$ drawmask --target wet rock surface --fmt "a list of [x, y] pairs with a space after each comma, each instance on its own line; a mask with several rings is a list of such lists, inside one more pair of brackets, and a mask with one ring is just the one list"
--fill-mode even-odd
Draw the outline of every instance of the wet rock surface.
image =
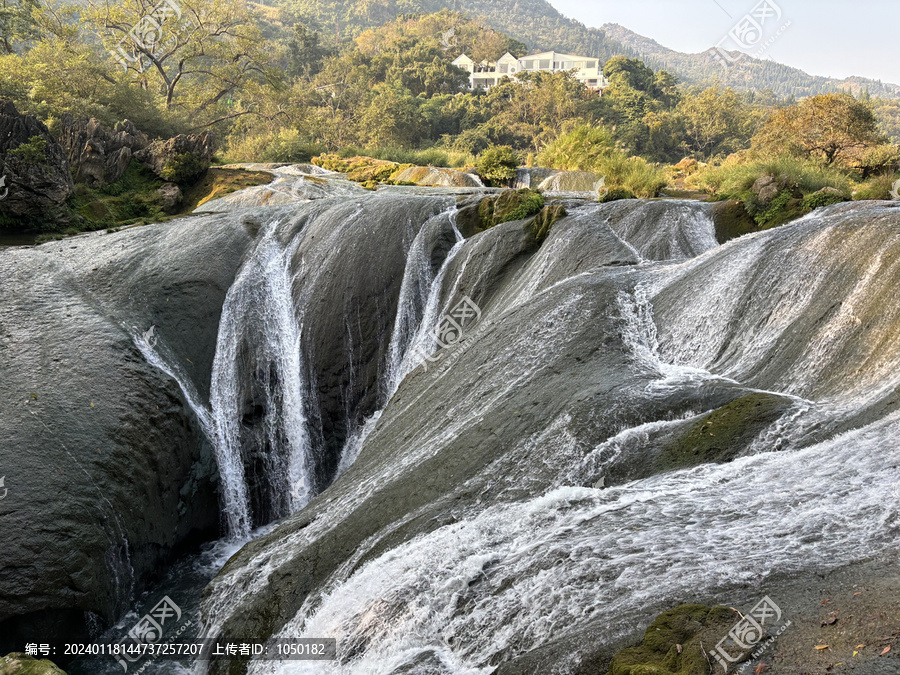
[[6, 543], [0, 577], [0, 646], [17, 639], [87, 638], [87, 618], [97, 616], [101, 625], [116, 618], [174, 551], [219, 535], [216, 462], [177, 383], [145, 360], [136, 347], [135, 336], [143, 336], [164, 351], [199, 392], [208, 392], [218, 319], [224, 297], [251, 238], [236, 217], [226, 216], [130, 229], [112, 235], [92, 234], [36, 247], [0, 250], [2, 296], [0, 314], [0, 443], [7, 495], [0, 503], [0, 536]]

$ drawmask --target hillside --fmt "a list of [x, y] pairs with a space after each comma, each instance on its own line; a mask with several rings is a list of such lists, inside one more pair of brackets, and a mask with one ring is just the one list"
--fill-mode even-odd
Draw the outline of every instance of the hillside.
[[888, 98], [900, 98], [900, 86], [861, 77], [851, 77], [844, 80], [811, 75], [801, 70], [774, 61], [748, 58], [743, 61], [742, 67], [725, 69], [715, 58], [715, 50], [711, 49], [698, 54], [688, 54], [672, 50], [651, 39], [640, 35], [618, 24], [608, 23], [600, 29], [611, 39], [642, 55], [647, 61], [678, 75], [681, 80], [687, 83], [705, 83], [715, 80], [739, 90], [761, 90], [770, 88], [778, 95], [800, 97], [843, 90], [857, 95], [867, 90], [872, 96]]
[[380, 0], [277, 0], [292, 20], [302, 22], [336, 41], [355, 36], [364, 29], [381, 25], [403, 14], [436, 12], [446, 8], [479, 16], [491, 27], [525, 43], [529, 48], [536, 51], [553, 50], [581, 53], [603, 59], [619, 55], [639, 58], [655, 70], [666, 69], [688, 84], [701, 84], [716, 81], [741, 91], [759, 91], [770, 89], [780, 97], [801, 97], [844, 89], [857, 94], [868, 89], [872, 96], [900, 98], [900, 87], [860, 77], [843, 80], [810, 75], [802, 70], [767, 60], [748, 59], [742, 69], [731, 68], [726, 72], [714, 58], [713, 50], [698, 54], [686, 54], [669, 49], [620, 25], [607, 23], [600, 29], [590, 28], [561, 14], [545, 0]]

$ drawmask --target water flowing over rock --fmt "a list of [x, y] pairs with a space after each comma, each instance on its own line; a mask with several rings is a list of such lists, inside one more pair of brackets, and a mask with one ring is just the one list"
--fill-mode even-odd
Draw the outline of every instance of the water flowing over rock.
[[59, 141], [66, 153], [68, 160], [76, 181], [86, 184], [93, 188], [101, 188], [121, 179], [129, 165], [134, 154], [148, 146], [150, 142], [147, 136], [141, 132], [128, 120], [118, 123], [112, 131], [106, 130], [98, 120], [85, 118], [77, 119], [66, 113], [60, 119]]
[[[207, 629], [222, 635], [336, 636], [340, 645], [338, 664], [249, 662], [248, 673], [412, 673], [425, 664], [434, 673], [516, 673], [519, 661], [540, 672], [561, 673], [580, 655], [616, 641], [648, 620], [650, 607], [700, 590], [711, 597], [770, 574], [834, 568], [888, 548], [900, 525], [890, 469], [898, 462], [895, 364], [900, 314], [884, 297], [900, 280], [900, 210], [879, 204], [829, 207], [795, 224], [717, 246], [709, 204], [639, 202], [571, 207], [538, 250], [528, 245], [520, 223], [505, 223], [462, 242], [442, 271], [438, 318], [466, 296], [480, 308], [481, 319], [459, 342], [407, 373], [360, 445], [356, 461], [302, 511], [241, 549], [206, 591]], [[722, 454], [711, 439], [701, 459], [691, 457], [692, 439], [705, 428], [727, 440]], [[565, 658], [551, 648], [562, 639], [579, 650]], [[214, 661], [208, 672], [235, 672]]]
[[560, 173], [560, 170], [541, 167], [518, 167], [517, 174], [513, 184], [511, 187], [515, 189], [535, 189], [544, 181], [553, 175]]
[[2, 166], [0, 177], [0, 213], [13, 217], [38, 217], [54, 213], [73, 193], [74, 185], [65, 153], [44, 124], [31, 115], [20, 114], [12, 102], [7, 101], [0, 104], [0, 162]]
[[267, 171], [273, 173], [273, 180], [270, 184], [244, 189], [224, 197], [207, 202], [198, 207], [194, 212], [227, 212], [239, 207], [271, 206], [295, 203], [302, 203], [332, 197], [349, 197], [367, 194], [366, 190], [342, 175], [310, 164], [287, 165], [254, 163], [248, 164], [229, 165], [222, 168], [241, 168], [251, 171]]
[[[775, 574], [816, 574], [887, 550], [900, 532], [900, 503], [891, 498], [900, 451], [896, 443], [900, 309], [889, 301], [900, 280], [900, 209], [881, 203], [828, 206], [789, 226], [717, 244], [714, 205], [673, 200], [593, 203], [570, 199], [542, 242], [533, 237], [532, 219], [506, 222], [476, 234], [459, 220], [482, 197], [383, 191], [261, 206], [239, 195], [224, 213], [0, 254], [0, 279], [31, 294], [0, 313], [0, 392], [14, 418], [0, 421], [0, 447], [22, 448], [5, 476], [26, 475], [38, 486], [0, 501], [0, 534], [19, 551], [0, 586], [0, 626], [46, 627], [43, 611], [68, 612], [68, 634], [76, 633], [85, 608], [107, 618], [119, 611], [149, 563], [221, 516], [226, 534], [238, 541], [270, 523], [231, 558], [203, 594], [204, 631], [213, 636], [337, 637], [338, 662], [213, 661], [196, 665], [208, 673], [473, 674], [571, 673], [580, 661], [641, 629], [660, 606], [697, 594], [712, 603]], [[66, 558], [52, 528], [63, 522], [79, 536], [78, 555]], [[70, 458], [92, 480], [74, 485], [51, 470]], [[278, 166], [274, 183], [315, 172]], [[29, 534], [29, 521], [55, 524]], [[100, 510], [106, 520], [71, 517]]]
[[600, 186], [601, 177], [592, 172], [582, 171], [560, 171], [552, 174], [540, 182], [536, 189], [551, 193], [596, 193]]
[[[237, 216], [221, 216], [216, 219], [190, 219], [103, 235], [93, 234], [31, 248], [5, 249], [0, 255], [0, 442], [3, 452], [4, 499], [0, 500], [0, 537], [5, 542], [0, 580], [0, 643], [20, 637], [29, 641], [35, 636], [85, 638], [87, 618], [112, 621], [130, 604], [134, 594], [178, 547], [220, 533], [216, 491], [217, 473], [211, 449], [181, 387], [197, 398], [208, 396], [220, 312], [227, 292], [252, 238]], [[145, 358], [144, 350], [180, 378], [182, 386]]]

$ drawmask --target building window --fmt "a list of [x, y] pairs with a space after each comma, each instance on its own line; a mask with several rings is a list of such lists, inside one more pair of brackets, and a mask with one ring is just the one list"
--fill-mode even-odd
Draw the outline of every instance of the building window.
[[525, 61], [524, 64], [524, 68], [527, 70], [532, 70], [534, 67], [534, 61]]
[[543, 70], [547, 70], [550, 69], [550, 60], [540, 60], [539, 63], [539, 69]]
[[597, 67], [597, 62], [595, 61], [589, 61], [586, 67], [592, 69]]
[[508, 65], [506, 64], [498, 64], [497, 71], [502, 74], [506, 74], [508, 71]]

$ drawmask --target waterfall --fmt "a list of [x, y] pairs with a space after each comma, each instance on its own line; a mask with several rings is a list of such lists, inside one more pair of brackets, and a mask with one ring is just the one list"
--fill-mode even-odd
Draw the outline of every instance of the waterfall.
[[[302, 508], [310, 499], [313, 491], [310, 443], [307, 430], [304, 403], [307, 391], [301, 354], [299, 321], [295, 314], [291, 291], [290, 252], [275, 236], [276, 221], [269, 224], [256, 248], [241, 270], [226, 297], [221, 318], [211, 386], [211, 411], [214, 422], [216, 451], [222, 482], [223, 501], [230, 532], [238, 536], [247, 534], [253, 523], [260, 524]], [[255, 500], [251, 499], [247, 487], [250, 480], [257, 487]], [[258, 475], [248, 477], [247, 466]], [[248, 384], [246, 373], [253, 374]]]
[[443, 282], [447, 269], [463, 245], [464, 239], [457, 227], [455, 207], [450, 211], [437, 215], [432, 221], [438, 221], [448, 217], [455, 237], [455, 243], [446, 256], [436, 275], [432, 271], [431, 252], [425, 250], [425, 243], [431, 232], [427, 222], [418, 233], [409, 251], [398, 306], [397, 315], [388, 354], [389, 358], [384, 381], [386, 393], [385, 404], [396, 391], [403, 378], [420, 363], [424, 356], [432, 351], [427, 339], [437, 322]]
[[[210, 401], [206, 406], [188, 377], [150, 331], [143, 334], [133, 333], [133, 340], [147, 361], [176, 381], [203, 432], [212, 445], [219, 470], [221, 506], [230, 538], [245, 539], [253, 527], [303, 508], [313, 495], [311, 459], [304, 404], [307, 389], [300, 347], [300, 323], [295, 315], [291, 293], [290, 250], [279, 242], [274, 232], [281, 219], [275, 219], [267, 225], [256, 247], [242, 267], [227, 294], [221, 316], [211, 382]], [[247, 372], [251, 373], [250, 383], [245, 382]], [[248, 465], [254, 475], [248, 476]]]
[[[437, 323], [443, 282], [448, 268], [466, 241], [457, 227], [457, 212], [455, 207], [435, 216], [422, 226], [409, 248], [398, 303], [397, 312], [381, 385], [383, 404], [372, 416], [350, 434], [341, 453], [338, 475], [344, 472], [355, 461], [365, 439], [374, 428], [384, 408], [396, 392], [404, 377], [416, 367], [433, 349], [429, 336]], [[427, 250], [427, 241], [434, 236], [431, 226], [440, 226], [446, 218], [449, 222], [456, 241], [445, 257], [437, 273], [433, 272], [431, 250]]]

